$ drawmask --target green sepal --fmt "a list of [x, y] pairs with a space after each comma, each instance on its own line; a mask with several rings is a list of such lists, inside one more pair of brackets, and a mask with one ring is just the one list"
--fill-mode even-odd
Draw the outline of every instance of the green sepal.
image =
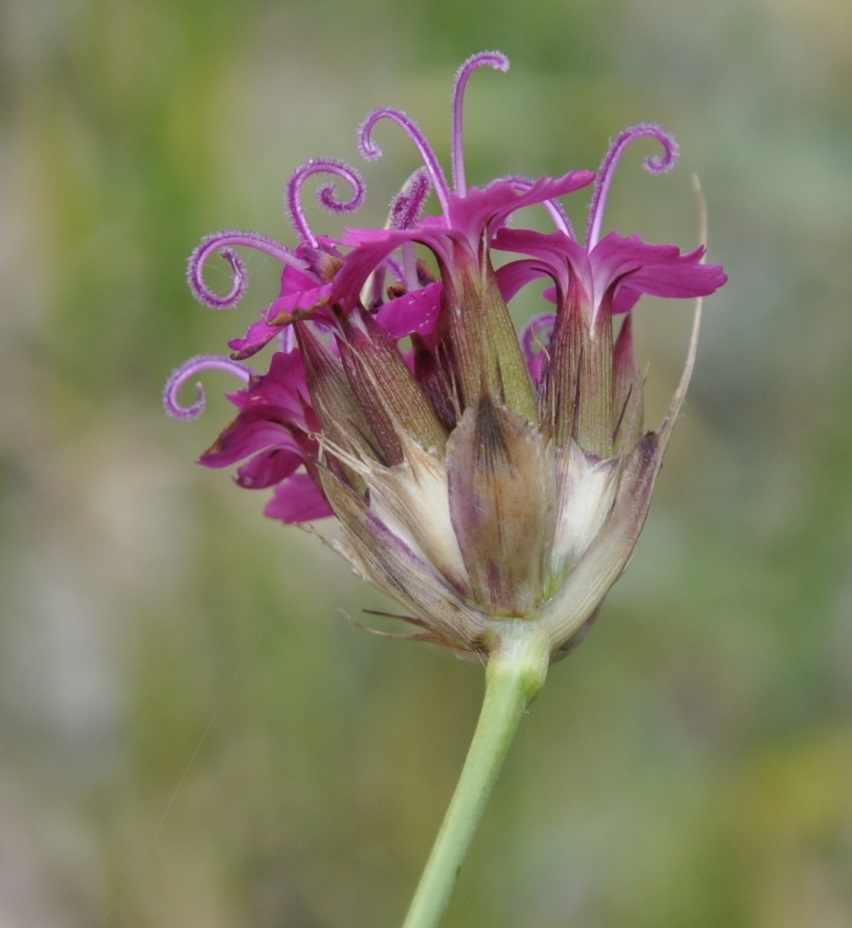
[[498, 401], [537, 426], [538, 418], [534, 391], [508, 307], [501, 293], [487, 251], [478, 263], [463, 244], [455, 243], [452, 270], [443, 272], [443, 313], [447, 327], [447, 341], [453, 365], [462, 410], [476, 405], [481, 395], [486, 392]]

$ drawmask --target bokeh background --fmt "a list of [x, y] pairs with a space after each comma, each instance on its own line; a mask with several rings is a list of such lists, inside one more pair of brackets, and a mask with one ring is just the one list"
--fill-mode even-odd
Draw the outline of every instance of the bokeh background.
[[[726, 264], [731, 283], [708, 303], [697, 372], [636, 557], [582, 648], [555, 669], [523, 727], [462, 877], [446, 927], [835, 928], [852, 924], [852, 272], [852, 9], [846, 0], [717, 0], [706, 4], [633, 0], [512, 2], [289, 0], [6, 0], [0, 7], [0, 381], [2, 385], [0, 579], [0, 920], [1, 928], [338, 928], [399, 923], [454, 783], [480, 703], [482, 671], [431, 648], [368, 636], [339, 613], [389, 607], [312, 536], [262, 519], [263, 499], [192, 463], [229, 418], [224, 378], [208, 378], [209, 413], [189, 426], [164, 419], [158, 395], [170, 370], [191, 354], [220, 351], [271, 293], [276, 270], [256, 256], [245, 312], [213, 314], [196, 305], [184, 285], [184, 260], [202, 235], [226, 226], [252, 228], [288, 240], [279, 198], [291, 169], [316, 154], [357, 161], [354, 127], [374, 105], [403, 106], [447, 156], [450, 87], [456, 66], [472, 52], [498, 47], [512, 58], [511, 74], [478, 73], [467, 98], [470, 179], [596, 166], [611, 136], [635, 121], [658, 121], [677, 134], [684, 152], [678, 171], [661, 179], [643, 174], [639, 147], [625, 158], [611, 197], [609, 225], [656, 240], [695, 244], [698, 218], [689, 175], [699, 173], [710, 205], [711, 259]], [[649, 301], [637, 312], [654, 413], [662, 412], [684, 356], [690, 307]], [[381, 223], [389, 195], [418, 163], [410, 144], [391, 126], [379, 131], [386, 158], [363, 170], [373, 194], [361, 217]]]

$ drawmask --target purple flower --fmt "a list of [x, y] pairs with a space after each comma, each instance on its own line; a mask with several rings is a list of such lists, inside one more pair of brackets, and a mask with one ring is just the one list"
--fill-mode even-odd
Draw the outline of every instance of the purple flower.
[[[312, 160], [297, 170], [289, 182], [286, 203], [299, 243], [294, 250], [254, 233], [227, 231], [205, 239], [189, 260], [189, 283], [198, 300], [215, 309], [231, 308], [242, 298], [248, 279], [235, 247], [255, 248], [282, 263], [281, 290], [242, 337], [231, 341], [232, 357], [195, 357], [172, 375], [164, 396], [167, 411], [180, 418], [193, 418], [204, 408], [201, 387], [192, 407], [178, 404], [179, 389], [205, 367], [229, 370], [243, 380], [243, 388], [228, 397], [239, 413], [200, 461], [211, 468], [238, 464], [238, 484], [275, 490], [266, 514], [291, 524], [334, 515], [343, 527], [342, 540], [330, 541], [362, 574], [403, 603], [420, 637], [472, 656], [488, 652], [507, 618], [542, 622], [554, 654], [576, 643], [629, 558], [644, 521], [664, 449], [688, 385], [695, 345], [666, 419], [656, 432], [643, 430], [643, 383], [632, 346], [631, 311], [643, 294], [690, 299], [713, 293], [727, 280], [720, 266], [703, 264], [704, 247], [684, 254], [674, 245], [651, 245], [636, 235], [600, 234], [612, 176], [624, 150], [639, 137], [657, 141], [663, 152], [644, 163], [653, 174], [670, 170], [678, 159], [675, 141], [657, 125], [639, 125], [623, 132], [611, 146], [598, 173], [573, 171], [556, 178], [505, 177], [479, 188], [467, 186], [462, 124], [465, 87], [473, 71], [485, 65], [505, 72], [509, 61], [497, 52], [470, 57], [457, 74], [454, 97], [450, 184], [431, 146], [413, 121], [396, 109], [371, 112], [358, 131], [361, 153], [371, 161], [382, 154], [372, 137], [379, 121], [396, 122], [413, 142], [424, 163], [399, 190], [383, 228], [348, 228], [336, 239], [314, 235], [301, 208], [302, 186], [313, 175], [327, 176], [317, 198], [331, 213], [348, 214], [363, 204], [366, 187], [356, 170], [332, 159]], [[546, 309], [518, 335], [508, 305], [530, 283], [540, 285]], [[585, 241], [576, 236], [561, 199], [594, 184]], [[204, 265], [217, 252], [233, 269], [233, 287], [225, 297], [211, 292], [203, 280]], [[512, 221], [520, 209], [543, 209], [553, 231], [536, 232]], [[255, 374], [243, 362], [275, 342], [267, 373]], [[347, 183], [350, 198], [340, 199], [334, 183]], [[431, 194], [438, 211], [424, 214]]]

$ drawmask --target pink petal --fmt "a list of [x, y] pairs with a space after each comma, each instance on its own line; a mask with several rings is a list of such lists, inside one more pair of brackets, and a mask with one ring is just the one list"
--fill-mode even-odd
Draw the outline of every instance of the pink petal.
[[384, 261], [399, 246], [413, 240], [413, 232], [406, 230], [348, 230], [343, 242], [354, 249], [346, 258], [344, 266], [336, 275], [330, 298], [333, 303], [349, 308], [359, 303], [361, 290], [366, 280]]
[[528, 189], [520, 190], [513, 180], [496, 180], [484, 188], [471, 188], [465, 197], [449, 196], [449, 212], [452, 229], [462, 234], [475, 249], [482, 232], [488, 225], [494, 233], [501, 227], [512, 213], [522, 208], [560, 197], [589, 185], [594, 179], [594, 173], [587, 171], [574, 171], [557, 178], [542, 177], [536, 180]]
[[315, 482], [307, 473], [302, 472], [294, 474], [276, 487], [275, 495], [266, 506], [264, 512], [267, 517], [278, 519], [287, 524], [293, 524], [328, 517], [334, 515], [333, 511]]
[[[301, 425], [306, 425], [306, 411], [310, 405], [310, 399], [302, 355], [297, 349], [289, 352], [276, 352], [272, 357], [269, 372], [262, 376], [253, 376], [247, 387], [237, 393], [228, 394], [228, 399], [241, 410], [249, 410], [261, 405], [277, 407], [280, 413], [274, 417], [279, 421], [284, 419], [296, 421]], [[312, 422], [308, 430], [313, 430], [316, 424]]]
[[235, 360], [244, 360], [254, 355], [267, 345], [280, 331], [280, 326], [271, 326], [263, 319], [251, 325], [243, 337], [231, 340], [227, 343], [232, 350], [231, 357]]
[[325, 284], [305, 289], [281, 294], [268, 308], [264, 313], [264, 318], [269, 324], [280, 326], [289, 323], [291, 317], [299, 310], [306, 312], [316, 309], [328, 303], [331, 292], [331, 284]]
[[626, 238], [613, 231], [593, 249], [589, 257], [593, 269], [596, 299], [601, 299], [606, 290], [621, 277], [624, 281], [617, 284], [613, 312], [620, 313], [628, 311], [643, 294], [675, 298], [688, 298], [707, 295], [714, 292], [726, 282], [727, 278], [721, 266], [701, 264], [704, 253], [703, 247], [683, 255], [675, 245], [653, 245], [643, 242], [637, 234]]
[[430, 334], [434, 329], [441, 307], [442, 283], [432, 283], [421, 289], [409, 292], [382, 305], [376, 314], [376, 319], [388, 335], [395, 341], [415, 333], [422, 336]]
[[242, 413], [219, 437], [212, 447], [200, 456], [199, 461], [202, 465], [215, 468], [224, 467], [267, 449], [284, 449], [296, 453], [300, 453], [300, 448], [291, 431], [287, 426], [273, 419], [276, 409], [268, 407], [259, 407], [248, 412]]
[[291, 475], [302, 465], [304, 459], [301, 451], [289, 451], [282, 448], [270, 448], [252, 458], [237, 471], [237, 483], [242, 487], [252, 489], [263, 489], [277, 484]]
[[[283, 296], [308, 290], [316, 287], [318, 282], [316, 277], [313, 274], [302, 271], [290, 265], [286, 265], [282, 274], [279, 296]], [[298, 249], [297, 254], [304, 259], [307, 257], [303, 249]]]

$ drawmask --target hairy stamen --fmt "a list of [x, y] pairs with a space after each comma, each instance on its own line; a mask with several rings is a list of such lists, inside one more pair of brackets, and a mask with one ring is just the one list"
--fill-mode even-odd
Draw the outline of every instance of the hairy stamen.
[[355, 169], [336, 159], [312, 159], [296, 169], [289, 181], [285, 201], [285, 206], [294, 229], [303, 241], [315, 249], [319, 243], [310, 228], [305, 216], [301, 201], [301, 191], [306, 179], [317, 174], [326, 174], [338, 179], [346, 181], [352, 189], [352, 196], [347, 200], [338, 199], [338, 193], [333, 180], [321, 185], [317, 190], [317, 202], [331, 212], [340, 214], [355, 211], [363, 204], [366, 192], [366, 187], [360, 175]]
[[[220, 310], [232, 308], [238, 304], [248, 287], [248, 277], [244, 261], [230, 246], [247, 247], [266, 254], [303, 271], [306, 267], [304, 262], [297, 258], [283, 245], [265, 236], [250, 231], [226, 230], [204, 238], [191, 255], [188, 262], [187, 277], [190, 290], [198, 301], [210, 308]], [[208, 287], [203, 278], [205, 266], [210, 257], [217, 252], [232, 268], [232, 285], [230, 291], [222, 297]]]
[[192, 357], [171, 374], [164, 388], [162, 397], [165, 410], [169, 416], [182, 420], [192, 420], [198, 418], [203, 412], [206, 404], [204, 388], [200, 383], [196, 383], [195, 402], [189, 406], [182, 405], [178, 399], [178, 395], [183, 386], [191, 379], [201, 373], [210, 370], [219, 370], [233, 374], [248, 384], [252, 372], [242, 365], [224, 356], [207, 355]]
[[598, 242], [607, 198], [615, 169], [625, 149], [637, 139], [648, 137], [658, 140], [663, 150], [662, 155], [651, 156], [645, 160], [644, 167], [649, 173], [656, 174], [665, 173], [674, 167], [678, 158], [679, 148], [675, 139], [656, 124], [639, 124], [623, 131], [612, 144], [600, 167], [591, 203], [586, 242], [586, 246], [589, 250]]
[[475, 54], [462, 64], [457, 73], [453, 92], [451, 165], [454, 189], [456, 194], [463, 197], [467, 193], [463, 137], [463, 106], [466, 87], [471, 74], [480, 67], [488, 66], [506, 73], [510, 67], [509, 59], [501, 53], [495, 51]]
[[427, 172], [444, 214], [448, 217], [449, 211], [448, 203], [449, 189], [446, 178], [435, 153], [416, 123], [399, 110], [388, 108], [380, 108], [369, 113], [359, 129], [358, 136], [359, 151], [366, 160], [375, 160], [382, 156], [381, 148], [372, 140], [372, 130], [381, 119], [388, 119], [398, 124], [410, 138], [421, 155]]
[[411, 175], [391, 203], [389, 226], [394, 229], [408, 229], [418, 220], [425, 200], [430, 190], [430, 185], [428, 173], [424, 168], [420, 168]]

